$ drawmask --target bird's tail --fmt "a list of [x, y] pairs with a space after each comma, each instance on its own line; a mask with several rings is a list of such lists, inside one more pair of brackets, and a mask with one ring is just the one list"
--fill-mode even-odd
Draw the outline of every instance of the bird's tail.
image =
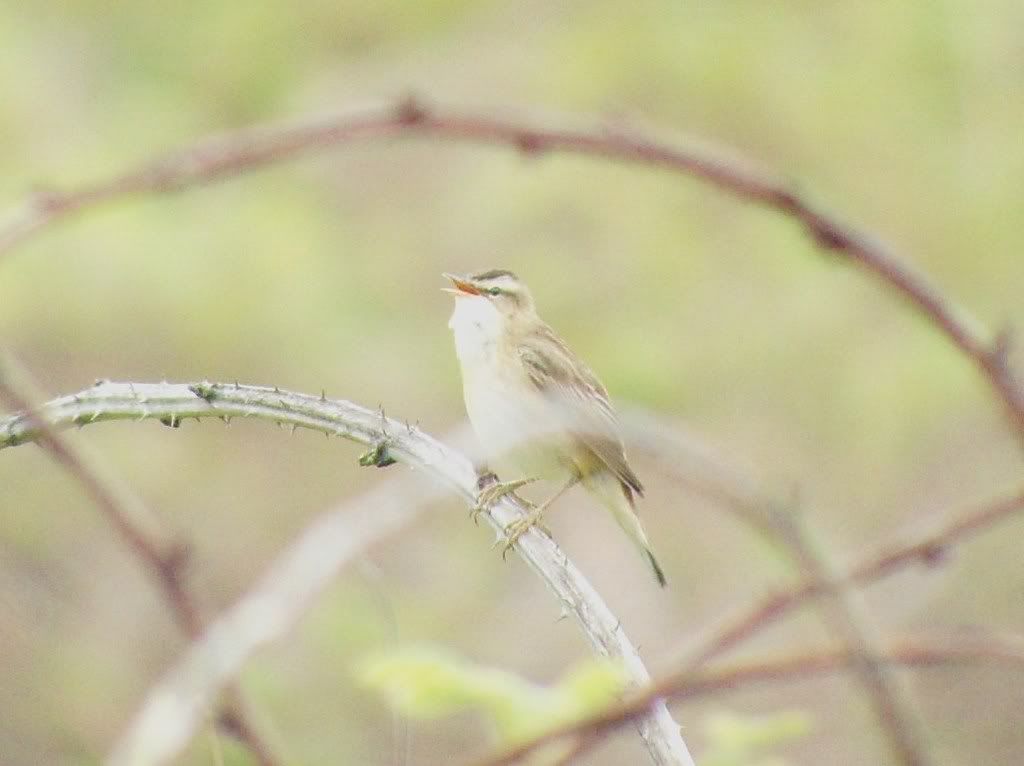
[[581, 479], [584, 487], [598, 498], [608, 508], [619, 525], [626, 533], [648, 561], [658, 582], [663, 588], [666, 584], [665, 575], [654, 554], [650, 543], [634, 508], [633, 491], [610, 472], [601, 471]]

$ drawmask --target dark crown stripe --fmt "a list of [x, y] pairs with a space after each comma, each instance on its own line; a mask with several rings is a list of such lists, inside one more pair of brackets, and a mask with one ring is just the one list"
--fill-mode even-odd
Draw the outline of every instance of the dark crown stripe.
[[518, 281], [518, 277], [511, 271], [499, 269], [493, 269], [472, 276], [471, 279], [476, 282], [497, 279], [503, 277], [508, 277]]

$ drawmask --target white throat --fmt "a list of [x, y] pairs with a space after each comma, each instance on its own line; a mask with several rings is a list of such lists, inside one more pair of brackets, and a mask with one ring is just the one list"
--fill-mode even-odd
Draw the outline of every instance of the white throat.
[[505, 330], [505, 319], [488, 298], [481, 296], [460, 296], [456, 296], [454, 309], [448, 324], [449, 328], [453, 331], [457, 355], [463, 367], [484, 361], [491, 358]]

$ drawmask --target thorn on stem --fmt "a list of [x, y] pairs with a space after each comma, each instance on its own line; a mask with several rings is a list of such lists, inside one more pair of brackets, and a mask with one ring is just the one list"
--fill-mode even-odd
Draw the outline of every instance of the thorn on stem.
[[946, 547], [940, 543], [936, 543], [921, 550], [920, 557], [922, 563], [929, 567], [937, 567], [943, 565], [948, 558], [948, 551]]
[[69, 195], [53, 189], [41, 188], [35, 190], [32, 196], [32, 200], [37, 209], [48, 214], [59, 213], [71, 204]]
[[189, 543], [184, 540], [176, 540], [171, 543], [168, 550], [162, 558], [161, 564], [161, 568], [165, 575], [173, 579], [177, 579], [187, 565], [192, 555], [192, 549]]
[[428, 110], [421, 100], [411, 93], [400, 100], [396, 106], [395, 115], [398, 122], [403, 125], [409, 126], [418, 124], [424, 121], [428, 115]]
[[851, 240], [848, 234], [829, 221], [814, 218], [808, 222], [811, 234], [818, 246], [825, 250], [839, 251], [845, 249]]
[[1008, 365], [1009, 356], [1014, 343], [1014, 335], [1013, 328], [1007, 325], [1002, 327], [998, 332], [995, 337], [991, 351], [991, 356], [993, 360], [999, 367], [1004, 368]]
[[242, 722], [239, 717], [238, 712], [232, 709], [225, 708], [220, 711], [217, 716], [217, 726], [224, 732], [238, 740], [242, 741], [245, 729]]
[[793, 212], [801, 207], [800, 198], [795, 190], [788, 188], [780, 188], [771, 195], [771, 202], [776, 206], [789, 212]]
[[160, 418], [159, 422], [164, 425], [173, 428], [179, 428], [181, 424], [181, 419], [175, 414], [171, 414]]
[[516, 136], [516, 147], [524, 154], [530, 156], [535, 156], [541, 153], [544, 149], [544, 142], [540, 135], [533, 132], [524, 130]]

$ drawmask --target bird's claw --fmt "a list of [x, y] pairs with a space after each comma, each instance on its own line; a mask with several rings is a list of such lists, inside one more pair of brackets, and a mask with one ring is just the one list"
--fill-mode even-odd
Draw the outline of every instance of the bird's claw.
[[479, 525], [479, 518], [481, 514], [486, 512], [488, 508], [478, 503], [471, 508], [469, 512], [469, 517], [475, 525]]
[[545, 525], [541, 523], [542, 509], [537, 508], [509, 523], [504, 530], [504, 536], [495, 542], [494, 548], [500, 547], [503, 560], [506, 558], [508, 551], [512, 549], [523, 534], [532, 528], [536, 528], [551, 538], [551, 532]]
[[470, 511], [470, 517], [474, 523], [478, 523], [479, 516], [483, 513], [488, 511], [493, 504], [506, 495], [513, 493], [521, 487], [536, 481], [534, 477], [504, 482], [494, 482], [482, 487], [477, 496], [476, 503]]
[[[483, 476], [480, 481], [476, 503], [470, 511], [470, 518], [477, 524], [480, 515], [488, 511], [492, 505], [506, 495], [513, 494], [520, 488], [537, 480], [536, 478], [527, 478], [504, 482], [496, 481], [486, 483]], [[550, 537], [550, 532], [540, 521], [542, 508], [535, 506], [527, 500], [517, 497], [519, 502], [531, 509], [526, 515], [515, 520], [505, 527], [503, 536], [496, 541], [492, 548], [501, 548], [503, 560], [522, 534], [532, 527], [537, 527]], [[489, 473], [488, 478], [495, 476]]]
[[482, 489], [477, 496], [477, 507], [487, 508], [495, 502], [506, 495], [513, 493], [520, 488], [535, 481], [535, 478], [526, 478], [515, 480], [490, 484]]

